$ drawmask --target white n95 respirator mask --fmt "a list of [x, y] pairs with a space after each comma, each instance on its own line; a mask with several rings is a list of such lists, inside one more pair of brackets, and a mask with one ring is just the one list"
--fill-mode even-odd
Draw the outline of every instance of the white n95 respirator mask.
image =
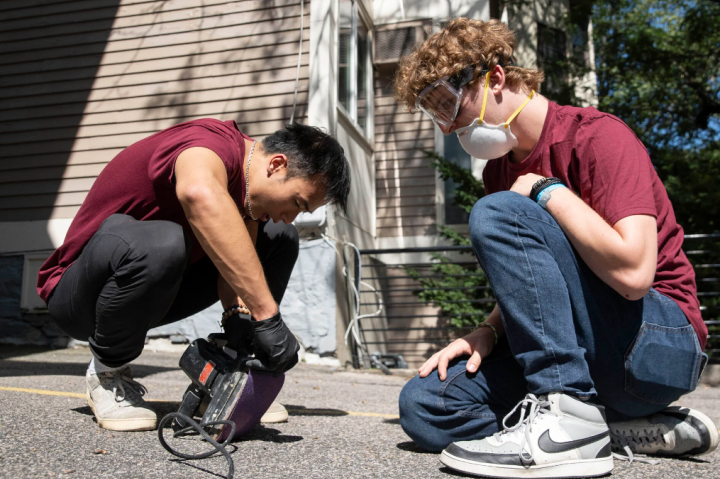
[[459, 128], [455, 131], [464, 150], [473, 157], [481, 159], [493, 159], [501, 157], [508, 153], [518, 145], [518, 141], [511, 131], [510, 124], [534, 96], [534, 89], [520, 107], [515, 111], [505, 123], [497, 125], [489, 125], [483, 120], [487, 104], [490, 72], [488, 72], [485, 79], [484, 94], [480, 117], [468, 126]]

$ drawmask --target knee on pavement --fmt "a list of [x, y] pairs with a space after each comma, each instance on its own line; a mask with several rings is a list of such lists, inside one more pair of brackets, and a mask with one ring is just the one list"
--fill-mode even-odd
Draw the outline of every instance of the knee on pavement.
[[432, 381], [428, 378], [422, 378], [415, 376], [405, 385], [400, 394], [399, 399], [400, 423], [405, 433], [419, 446], [426, 450], [438, 452], [442, 450], [452, 441], [447, 439], [445, 434], [430, 423], [424, 415], [429, 417], [432, 413], [426, 411], [426, 402], [433, 396], [437, 398], [437, 389], [431, 386]]

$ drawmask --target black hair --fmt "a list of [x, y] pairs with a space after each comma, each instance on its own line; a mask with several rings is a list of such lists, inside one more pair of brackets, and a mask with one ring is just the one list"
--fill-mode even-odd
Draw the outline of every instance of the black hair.
[[339, 207], [343, 213], [347, 213], [347, 200], [351, 184], [350, 166], [343, 149], [336, 139], [319, 128], [296, 123], [292, 123], [270, 135], [264, 138], [261, 143], [265, 152], [269, 154], [284, 154], [288, 159], [287, 178], [297, 177], [304, 178], [312, 178], [318, 175], [325, 189], [325, 201]]

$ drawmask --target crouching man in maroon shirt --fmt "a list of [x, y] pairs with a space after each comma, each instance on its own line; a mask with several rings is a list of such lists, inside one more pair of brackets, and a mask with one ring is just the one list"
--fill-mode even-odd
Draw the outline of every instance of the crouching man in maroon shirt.
[[[145, 389], [132, 378], [128, 364], [141, 354], [148, 329], [185, 318], [220, 300], [225, 309], [224, 326], [251, 336], [256, 358], [250, 367], [279, 374], [295, 366], [299, 345], [282, 320], [278, 309], [298, 254], [298, 235], [292, 223], [299, 212], [310, 212], [329, 202], [345, 210], [350, 186], [350, 169], [342, 148], [335, 139], [316, 128], [293, 124], [257, 142], [240, 132], [235, 122], [204, 119], [178, 124], [129, 146], [115, 157], [100, 174], [71, 225], [64, 242], [39, 270], [38, 293], [48, 304], [50, 315], [70, 337], [89, 342], [93, 357], [87, 372], [88, 400], [101, 427], [116, 430], [148, 430], [156, 427], [156, 414], [141, 397]], [[248, 307], [254, 321], [242, 321], [236, 314], [239, 306]]]
[[430, 357], [400, 395], [400, 422], [409, 436], [425, 449], [442, 451], [441, 462], [462, 472], [493, 477], [593, 477], [611, 472], [614, 452], [643, 453], [675, 456], [709, 453], [718, 446], [718, 430], [702, 412], [668, 405], [696, 387], [707, 356], [702, 353], [708, 333], [700, 315], [693, 270], [681, 248], [684, 232], [675, 219], [672, 206], [643, 145], [621, 120], [593, 109], [561, 106], [536, 93], [543, 72], [514, 66], [515, 35], [498, 21], [483, 22], [459, 18], [428, 39], [415, 53], [405, 58], [396, 76], [395, 97], [411, 109], [424, 111], [446, 135], [456, 133], [462, 146], [472, 157], [490, 159], [482, 175], [488, 195], [477, 202], [468, 223], [474, 252], [496, 295], [498, 305], [478, 329]]

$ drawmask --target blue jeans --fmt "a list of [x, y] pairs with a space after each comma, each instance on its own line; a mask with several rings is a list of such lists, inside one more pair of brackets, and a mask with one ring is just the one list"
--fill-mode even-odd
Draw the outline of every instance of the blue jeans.
[[454, 441], [484, 438], [501, 429], [502, 418], [528, 393], [538, 394], [561, 392], [605, 406], [609, 421], [645, 416], [660, 411], [683, 394], [695, 389], [703, 362], [703, 356], [696, 333], [675, 301], [652, 290], [639, 301], [626, 300], [596, 276], [576, 253], [554, 218], [532, 200], [513, 192], [500, 192], [482, 198], [475, 206], [470, 217], [470, 234], [475, 254], [496, 295], [507, 336], [482, 363], [477, 373], [468, 374], [462, 357], [451, 363], [446, 381], [440, 381], [436, 371], [424, 379], [417, 376], [407, 383], [400, 395], [400, 421], [405, 432], [420, 446], [429, 450], [441, 450]]

